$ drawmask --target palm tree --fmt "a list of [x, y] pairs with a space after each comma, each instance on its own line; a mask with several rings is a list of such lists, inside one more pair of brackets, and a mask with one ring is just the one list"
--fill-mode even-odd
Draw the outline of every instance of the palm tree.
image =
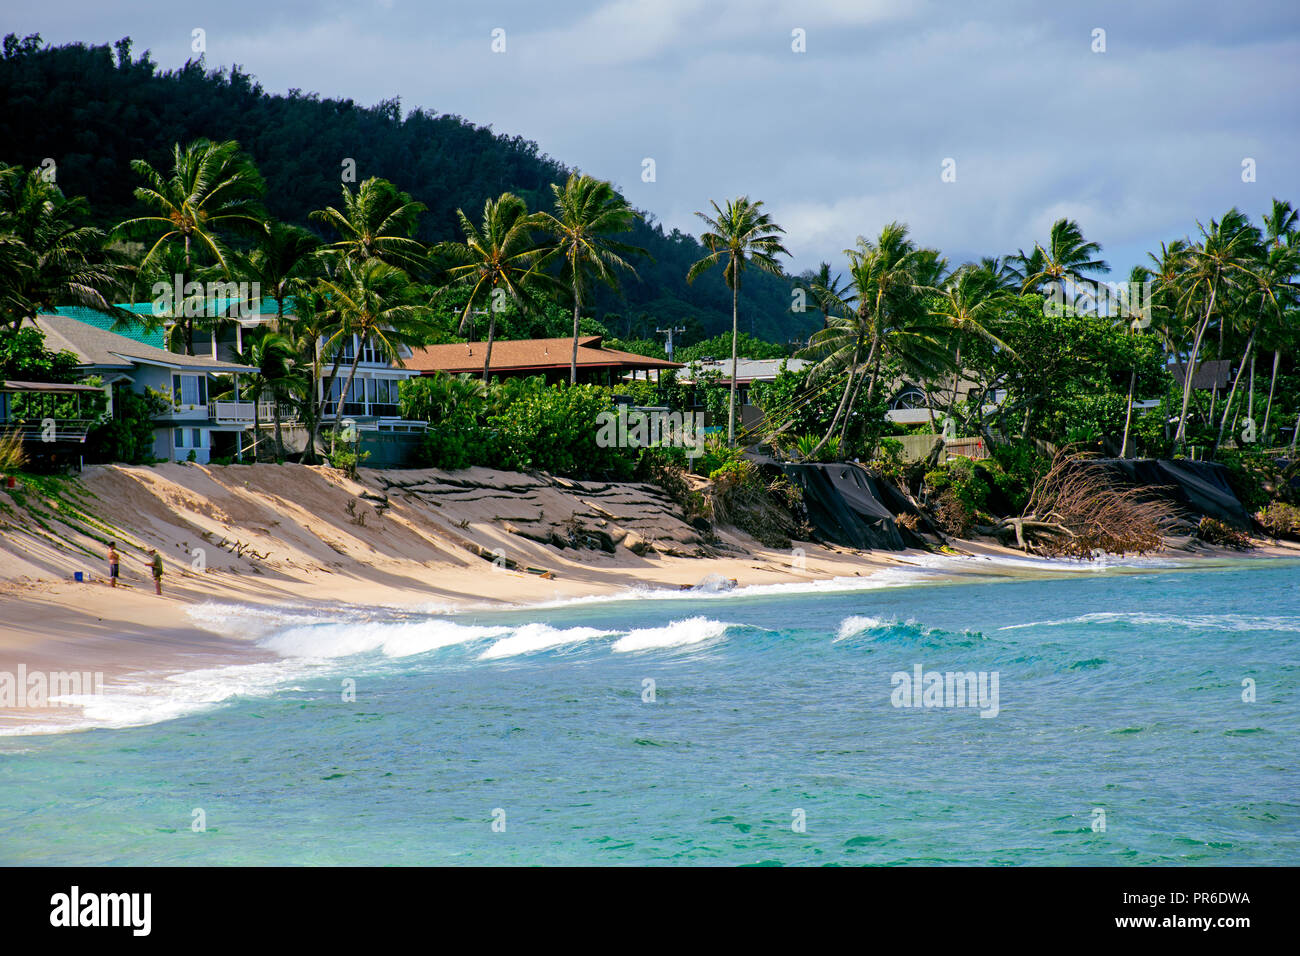
[[[1129, 440], [1138, 367], [1136, 355], [1131, 372], [1126, 404], [1126, 414], [1121, 446], [1120, 457], [1129, 457]], [[1137, 312], [1131, 314], [1129, 303], [1121, 301], [1120, 318], [1124, 321], [1127, 334], [1137, 334], [1138, 322], [1142, 319], [1151, 317], [1143, 315], [1140, 308]], [[1151, 280], [1151, 273], [1143, 266], [1135, 266], [1131, 269], [1128, 281], [1130, 289], [1143, 283]]]
[[264, 396], [270, 394], [275, 426], [275, 461], [282, 460], [283, 454], [280, 402], [296, 387], [301, 376], [295, 367], [297, 353], [293, 341], [286, 335], [273, 331], [268, 331], [251, 342], [244, 352], [238, 354], [238, 361], [255, 369], [245, 379], [244, 396], [254, 404], [254, 460], [260, 460], [260, 402]]
[[1067, 281], [1080, 282], [1086, 279], [1085, 273], [1093, 272], [1108, 273], [1110, 269], [1107, 263], [1098, 257], [1103, 248], [1098, 243], [1085, 241], [1080, 227], [1076, 221], [1063, 218], [1057, 220], [1051, 228], [1047, 247], [1035, 245], [1036, 256], [1029, 260], [1022, 260], [1027, 270], [1033, 267], [1036, 271], [1023, 276], [1022, 292], [1058, 286], [1064, 298], [1067, 292]]
[[345, 184], [342, 188], [342, 209], [331, 206], [310, 213], [311, 219], [328, 226], [341, 237], [326, 249], [335, 258], [358, 260], [378, 259], [408, 271], [421, 265], [425, 251], [423, 244], [413, 238], [419, 215], [428, 208], [384, 179], [372, 178], [362, 182], [354, 194]]
[[1014, 257], [984, 256], [976, 266], [994, 277], [994, 283], [998, 291], [1007, 292], [1019, 292], [1023, 284], [1023, 276], [1018, 276], [1015, 268]]
[[[1253, 420], [1255, 345], [1258, 337], [1265, 336], [1274, 341], [1286, 329], [1285, 314], [1289, 303], [1293, 300], [1296, 289], [1290, 278], [1297, 272], [1298, 258], [1290, 247], [1267, 242], [1257, 249], [1257, 254], [1249, 266], [1253, 282], [1235, 315], [1238, 331], [1248, 332], [1248, 338], [1224, 409], [1211, 455], [1216, 455], [1222, 440], [1240, 380], [1248, 362], [1251, 368], [1247, 416]], [[1275, 357], [1280, 350], [1274, 349]]]
[[[1179, 304], [1182, 315], [1192, 321], [1193, 342], [1185, 372], [1181, 409], [1174, 441], [1176, 447], [1181, 447], [1185, 441], [1187, 414], [1203, 338], [1215, 315], [1216, 306], [1223, 307], [1219, 295], [1226, 290], [1238, 290], [1245, 279], [1250, 279], [1249, 264], [1259, 244], [1258, 233], [1249, 223], [1244, 215], [1234, 208], [1217, 221], [1211, 220], [1208, 228], [1198, 222], [1202, 240], [1187, 250], [1186, 269], [1180, 277], [1181, 285]], [[1203, 300], [1205, 309], [1198, 318], [1193, 315]]]
[[699, 239], [708, 250], [708, 254], [692, 265], [687, 274], [688, 284], [715, 264], [724, 263], [724, 280], [733, 293], [732, 358], [728, 418], [728, 443], [735, 446], [735, 402], [737, 386], [738, 334], [738, 299], [743, 271], [749, 265], [778, 276], [783, 272], [775, 256], [789, 254], [778, 237], [785, 232], [762, 208], [763, 203], [744, 196], [726, 202], [725, 209], [712, 200], [714, 217], [701, 212], [695, 213], [709, 228]]
[[829, 328], [831, 315], [829, 303], [844, 296], [848, 291], [840, 274], [833, 274], [831, 264], [823, 261], [819, 266], [818, 270], [811, 278], [811, 290], [818, 301], [823, 317], [823, 323], [822, 330]]
[[292, 319], [282, 325], [282, 330], [293, 341], [297, 355], [297, 365], [304, 377], [300, 407], [308, 435], [301, 461], [308, 464], [316, 461], [316, 438], [329, 394], [320, 387], [324, 361], [330, 360], [332, 364], [328, 378], [331, 382], [337, 378], [343, 355], [344, 338], [351, 342], [351, 334], [342, 316], [331, 314], [319, 281], [305, 288], [295, 298]]
[[1042, 246], [1035, 245], [1028, 255], [1022, 249], [1007, 257], [1004, 264], [1006, 275], [1014, 282], [1017, 291], [1039, 291], [1038, 278], [1044, 271], [1046, 258]]
[[573, 335], [570, 384], [576, 384], [580, 313], [585, 289], [590, 279], [595, 279], [616, 290], [618, 285], [615, 269], [621, 268], [636, 273], [624, 257], [639, 254], [645, 254], [645, 250], [611, 239], [610, 234], [628, 232], [639, 215], [610, 184], [576, 172], [571, 173], [563, 187], [552, 184], [556, 214], [541, 212], [538, 218], [542, 229], [555, 237], [551, 253], [562, 257], [562, 275], [573, 296]]
[[309, 268], [314, 263], [321, 244], [319, 239], [304, 229], [280, 223], [270, 223], [265, 234], [259, 237], [258, 244], [246, 258], [245, 272], [259, 287], [263, 295], [269, 296], [276, 304], [277, 329], [285, 319], [285, 302], [306, 287]]
[[[847, 368], [845, 386], [830, 427], [813, 454], [829, 441], [839, 423], [842, 444], [864, 378], [868, 378], [867, 401], [873, 400], [886, 353], [914, 373], [932, 373], [943, 358], [944, 347], [934, 335], [938, 327], [928, 316], [921, 300], [917, 272], [924, 272], [930, 277], [943, 274], [938, 257], [930, 251], [918, 249], [907, 237], [907, 226], [894, 221], [883, 228], [876, 242], [860, 238], [856, 249], [848, 249], [850, 290], [848, 295], [832, 295], [829, 289], [818, 289], [818, 297], [833, 311], [829, 329], [815, 334], [803, 354], [822, 356], [819, 369]], [[861, 362], [863, 347], [868, 348], [865, 364]]]
[[[215, 262], [227, 277], [232, 273], [223, 233], [247, 233], [255, 235], [265, 231], [266, 214], [260, 202], [264, 187], [260, 174], [235, 141], [214, 143], [202, 138], [183, 148], [177, 143], [173, 148], [171, 172], [166, 176], [144, 160], [132, 160], [130, 168], [146, 182], [134, 191], [135, 198], [149, 210], [149, 214], [123, 221], [114, 232], [127, 237], [149, 237], [153, 239], [140, 264], [146, 270], [169, 242], [182, 243], [186, 278], [194, 264], [196, 251]], [[193, 355], [193, 318], [181, 314], [176, 321], [183, 326], [186, 353]]]
[[[1297, 230], [1300, 226], [1300, 213], [1293, 209], [1290, 203], [1274, 199], [1269, 212], [1264, 218], [1265, 239], [1272, 249], [1286, 248], [1294, 257], [1300, 250], [1296, 249]], [[1279, 367], [1282, 345], [1285, 341], [1285, 329], [1295, 327], [1294, 323], [1283, 320], [1273, 340], [1273, 359], [1270, 386], [1263, 426], [1260, 431], [1261, 440], [1266, 440]], [[1295, 291], [1293, 286], [1291, 292], [1285, 299], [1288, 310], [1293, 310], [1296, 303]], [[1300, 262], [1294, 262], [1286, 276], [1292, 280], [1300, 271]]]
[[1011, 296], [997, 266], [991, 267], [986, 260], [978, 266], [969, 264], [957, 269], [933, 300], [928, 314], [954, 333], [953, 365], [953, 388], [948, 411], [949, 417], [955, 419], [962, 376], [961, 356], [963, 344], [973, 338], [982, 339], [1014, 356], [1013, 352], [997, 334]]
[[451, 263], [446, 271], [451, 283], [468, 286], [469, 292], [459, 320], [462, 333], [469, 326], [477, 306], [487, 306], [490, 317], [482, 377], [484, 384], [488, 381], [498, 312], [503, 309], [507, 296], [522, 308], [532, 308], [532, 301], [527, 292], [534, 284], [545, 281], [536, 266], [546, 250], [533, 239], [533, 230], [540, 227], [540, 219], [528, 213], [524, 200], [508, 192], [485, 203], [481, 227], [476, 227], [461, 210], [457, 209], [457, 217], [466, 240], [462, 243], [440, 243], [434, 254]]
[[380, 357], [405, 367], [400, 351], [401, 346], [417, 345], [426, 340], [432, 330], [427, 321], [428, 308], [415, 302], [415, 290], [409, 278], [401, 269], [375, 258], [360, 261], [346, 259], [334, 277], [321, 283], [320, 288], [328, 303], [327, 320], [337, 321], [341, 337], [353, 336], [355, 340], [355, 353], [337, 403], [335, 422], [336, 431], [341, 425], [343, 410], [364, 352], [369, 347]]
[[19, 166], [0, 166], [0, 321], [17, 330], [26, 318], [65, 305], [80, 305], [119, 318], [129, 314], [112, 306], [112, 299], [126, 291], [127, 266], [104, 250], [106, 236], [102, 231], [85, 223], [88, 213], [84, 198], [67, 199], [56, 185], [46, 180], [40, 170], [23, 171]]

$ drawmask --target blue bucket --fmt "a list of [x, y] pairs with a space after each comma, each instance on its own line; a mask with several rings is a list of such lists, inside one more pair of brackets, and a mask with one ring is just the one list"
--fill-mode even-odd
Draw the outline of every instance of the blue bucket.
[[79, 571], [74, 572], [74, 580], [79, 583], [84, 582], [84, 576], [83, 572]]

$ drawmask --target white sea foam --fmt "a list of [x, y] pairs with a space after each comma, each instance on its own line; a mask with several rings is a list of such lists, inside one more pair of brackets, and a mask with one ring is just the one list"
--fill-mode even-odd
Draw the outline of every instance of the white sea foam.
[[720, 637], [732, 624], [698, 616], [673, 622], [662, 627], [633, 630], [613, 643], [612, 650], [620, 653], [690, 645]]
[[285, 657], [310, 658], [336, 658], [378, 651], [391, 658], [407, 657], [437, 649], [505, 635], [512, 632], [512, 627], [467, 625], [442, 619], [419, 621], [381, 622], [376, 621], [297, 627], [276, 634], [259, 642], [261, 646]]
[[620, 632], [587, 627], [578, 627], [559, 629], [540, 623], [532, 623], [519, 628], [507, 637], [500, 639], [481, 654], [479, 659], [486, 660], [504, 658], [576, 643], [580, 643], [614, 635]]
[[1156, 569], [1185, 567], [1189, 562], [1170, 558], [1137, 555], [1127, 556], [1099, 555], [1091, 561], [1080, 558], [1047, 558], [1029, 555], [947, 555], [917, 554], [898, 558], [902, 563], [939, 572], [959, 570], [965, 572], [984, 567], [993, 568], [1002, 567], [1035, 571], [1062, 573], [1102, 572], [1126, 569]]
[[1273, 616], [1252, 616], [1236, 614], [1174, 615], [1143, 612], [1095, 612], [1067, 618], [1040, 621], [1004, 626], [998, 630], [1015, 630], [1038, 627], [1052, 627], [1076, 624], [1127, 624], [1156, 627], [1173, 627], [1190, 630], [1269, 631], [1300, 632], [1300, 618]]
[[886, 626], [890, 623], [877, 618], [866, 616], [850, 616], [842, 621], [833, 641], [840, 641], [866, 631]]
[[106, 685], [102, 694], [78, 695], [67, 700], [82, 708], [80, 714], [69, 712], [66, 719], [30, 723], [0, 728], [0, 736], [53, 733], [92, 728], [116, 729], [154, 724], [210, 709], [236, 697], [263, 697], [292, 688], [296, 683], [325, 674], [327, 661], [286, 661], [221, 666], [167, 675], [139, 676]]

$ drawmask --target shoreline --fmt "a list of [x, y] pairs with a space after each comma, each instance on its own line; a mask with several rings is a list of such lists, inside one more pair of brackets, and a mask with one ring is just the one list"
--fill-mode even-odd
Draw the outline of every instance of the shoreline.
[[[1208, 562], [1300, 558], [1300, 545], [1265, 545], [1247, 553], [1208, 547], [1166, 551], [1144, 557], [1054, 561], [982, 541], [954, 542], [965, 556], [910, 550], [860, 552], [805, 542], [784, 550], [764, 547], [734, 529], [720, 529], [709, 556], [689, 556], [693, 529], [644, 486], [551, 481], [481, 470], [453, 474], [435, 472], [362, 473], [362, 482], [330, 470], [278, 465], [236, 469], [172, 465], [157, 468], [89, 467], [80, 502], [112, 503], [100, 510], [94, 527], [108, 529], [124, 554], [122, 583], [117, 590], [85, 555], [103, 549], [89, 528], [64, 540], [10, 525], [0, 540], [0, 692], [7, 673], [102, 673], [105, 693], [234, 665], [271, 665], [284, 659], [257, 641], [268, 633], [249, 628], [276, 611], [307, 612], [317, 618], [359, 609], [395, 614], [456, 615], [472, 611], [539, 611], [585, 599], [618, 600], [846, 590], [1196, 567]], [[5, 707], [18, 699], [0, 696], [0, 737], [27, 733], [37, 723], [45, 733], [86, 727], [81, 706]], [[538, 542], [537, 529], [572, 527], [580, 517], [593, 532], [633, 533], [653, 542], [649, 549], [564, 547]], [[166, 555], [162, 597], [155, 595], [142, 557], [153, 546]], [[519, 567], [545, 568], [547, 576], [501, 567], [484, 558], [508, 553]], [[196, 542], [208, 542], [201, 571], [182, 564]], [[202, 608], [220, 606], [227, 619], [220, 628], [204, 622]], [[232, 631], [230, 609], [250, 611], [250, 626]], [[383, 507], [361, 513], [358, 502], [377, 502], [387, 480]], [[237, 536], [241, 546], [230, 550], [210, 546]], [[74, 569], [88, 578], [83, 584], [70, 580]]]
[[[960, 542], [973, 550], [969, 555], [948, 555], [916, 550], [897, 552], [832, 551], [805, 542], [807, 569], [781, 567], [789, 560], [779, 551], [722, 559], [670, 558], [649, 574], [606, 573], [602, 579], [543, 580], [522, 572], [443, 568], [444, 583], [454, 582], [467, 588], [453, 599], [417, 589], [395, 589], [359, 581], [340, 591], [336, 582], [322, 580], [314, 591], [289, 597], [279, 588], [184, 587], [165, 591], [162, 598], [140, 588], [112, 589], [101, 583], [33, 582], [0, 584], [0, 599], [5, 609], [0, 635], [0, 673], [69, 672], [101, 674], [105, 694], [156, 694], [178, 678], [250, 665], [273, 665], [292, 660], [259, 643], [260, 639], [292, 625], [293, 620], [372, 611], [396, 617], [447, 618], [478, 612], [545, 612], [583, 601], [740, 599], [772, 595], [994, 583], [1092, 574], [1151, 573], [1228, 567], [1260, 561], [1300, 560], [1300, 547], [1263, 547], [1251, 552], [1211, 549], [1084, 562], [1046, 559], [974, 542]], [[66, 706], [0, 707], [0, 739], [147, 725], [192, 712], [192, 707], [176, 714], [120, 723], [89, 719], [79, 703]], [[225, 617], [243, 611], [262, 626], [236, 634], [204, 624], [205, 612], [219, 609]], [[266, 625], [278, 612], [285, 615], [279, 624]], [[734, 577], [735, 587], [715, 585]]]

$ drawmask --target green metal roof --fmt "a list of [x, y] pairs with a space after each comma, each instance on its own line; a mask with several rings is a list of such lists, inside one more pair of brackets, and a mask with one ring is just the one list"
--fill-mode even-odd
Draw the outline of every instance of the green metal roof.
[[[121, 328], [115, 327], [115, 318], [85, 307], [67, 306], [45, 314], [51, 314], [65, 316], [99, 329], [121, 335], [137, 342], [157, 348], [165, 348], [165, 336], [161, 326], [149, 330], [143, 322], [131, 324]], [[118, 307], [142, 315], [151, 314], [152, 306], [151, 302], [141, 304], [125, 304]]]

